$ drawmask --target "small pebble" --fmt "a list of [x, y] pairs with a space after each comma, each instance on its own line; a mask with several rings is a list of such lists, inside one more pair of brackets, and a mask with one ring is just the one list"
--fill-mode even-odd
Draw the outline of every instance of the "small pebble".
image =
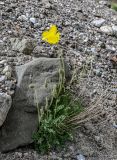
[[3, 71], [3, 75], [4, 74], [7, 72], [12, 72], [12, 70], [10, 66], [6, 66]]
[[4, 60], [1, 60], [3, 61], [0, 61], [0, 65], [3, 64], [4, 64], [8, 61]]
[[112, 28], [113, 31], [115, 36], [117, 37], [117, 26], [113, 25]]
[[96, 75], [100, 77], [102, 74], [102, 72], [100, 68], [99, 68], [95, 70], [94, 70]]
[[20, 152], [15, 152], [15, 155], [21, 158], [22, 157], [22, 153]]
[[103, 19], [100, 19], [92, 21], [92, 24], [97, 27], [100, 27], [104, 24], [105, 20]]
[[0, 2], [0, 5], [4, 5], [4, 2]]
[[12, 96], [13, 94], [14, 96], [15, 91], [13, 90], [9, 90], [11, 91], [7, 91], [8, 95]]
[[35, 24], [36, 23], [36, 19], [32, 17], [31, 16], [30, 21], [31, 23]]
[[23, 21], [28, 21], [28, 18], [24, 15], [22, 15], [18, 17], [18, 20]]
[[103, 26], [99, 28], [101, 29], [100, 30], [104, 33], [108, 34], [109, 35], [113, 35], [113, 30], [111, 26]]
[[0, 82], [2, 82], [6, 79], [5, 76], [0, 76]]
[[9, 79], [11, 78], [11, 71], [10, 73], [9, 71], [5, 73], [6, 78]]
[[80, 155], [77, 155], [77, 160], [86, 160], [84, 156], [82, 154], [78, 154]]
[[117, 125], [114, 121], [113, 127], [117, 129]]

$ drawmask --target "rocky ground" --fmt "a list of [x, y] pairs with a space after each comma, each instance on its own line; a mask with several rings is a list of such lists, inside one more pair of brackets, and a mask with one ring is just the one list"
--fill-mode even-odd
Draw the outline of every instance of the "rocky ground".
[[[87, 122], [80, 128], [76, 134], [74, 142], [71, 144], [66, 144], [67, 148], [64, 148], [60, 151], [52, 152], [47, 155], [39, 155], [30, 147], [19, 149], [15, 151], [4, 154], [0, 152], [0, 160], [29, 160], [64, 159], [69, 160], [73, 159], [80, 160], [117, 160], [117, 116], [116, 118], [117, 110], [117, 87], [116, 89], [117, 81], [117, 12], [111, 9], [108, 1], [102, 0], [58, 0], [35, 0], [31, 1], [17, 0], [5, 0], [0, 2], [0, 34], [0, 96], [5, 96], [6, 92], [11, 98], [15, 92], [16, 78], [14, 71], [14, 67], [24, 64], [35, 58], [42, 57], [56, 57], [61, 51], [64, 53], [65, 57], [71, 64], [75, 64], [78, 71], [79, 82], [75, 85], [77, 86], [74, 92], [79, 96], [84, 98], [85, 103], [90, 106], [94, 106], [94, 110], [89, 114], [93, 119]], [[61, 34], [60, 44], [55, 46], [51, 46], [45, 43], [41, 39], [41, 34], [44, 29], [50, 26], [50, 24], [56, 24]], [[96, 116], [97, 110], [104, 113], [103, 116]], [[24, 44], [23, 48], [20, 47], [22, 42]], [[28, 47], [28, 52], [25, 51]]]

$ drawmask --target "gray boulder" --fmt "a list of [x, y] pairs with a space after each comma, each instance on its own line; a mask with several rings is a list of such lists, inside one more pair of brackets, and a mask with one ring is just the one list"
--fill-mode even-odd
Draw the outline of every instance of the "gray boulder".
[[11, 41], [12, 49], [13, 50], [23, 53], [27, 55], [30, 55], [32, 52], [35, 46], [35, 42], [33, 40], [29, 39], [24, 39], [26, 38], [21, 39], [17, 38], [11, 38], [10, 41]]
[[[16, 72], [18, 81], [17, 86], [16, 92], [13, 100], [13, 104], [9, 112], [6, 120], [4, 124], [1, 129], [0, 144], [0, 151], [8, 151], [16, 148], [20, 146], [23, 146], [29, 144], [33, 142], [32, 137], [33, 133], [37, 130], [38, 124], [37, 115], [36, 104], [34, 98], [34, 91], [35, 90], [28, 86], [32, 84], [34, 84], [36, 89], [35, 89], [37, 97], [37, 102], [38, 100], [39, 106], [43, 107], [45, 104], [45, 98], [48, 97], [48, 99], [51, 95], [51, 90], [52, 90], [54, 86], [58, 81], [59, 76], [58, 71], [60, 67], [60, 59], [58, 58], [41, 58], [34, 60], [24, 65], [17, 67], [16, 68]], [[66, 78], [70, 77], [68, 76], [69, 73], [67, 65], [65, 68], [66, 70]], [[48, 86], [46, 89], [45, 84], [45, 80], [49, 81], [48, 82]]]
[[1, 95], [0, 93], [0, 127], [1, 127], [5, 120], [8, 112], [11, 106], [12, 102], [11, 96], [10, 96], [6, 94], [2, 93]]

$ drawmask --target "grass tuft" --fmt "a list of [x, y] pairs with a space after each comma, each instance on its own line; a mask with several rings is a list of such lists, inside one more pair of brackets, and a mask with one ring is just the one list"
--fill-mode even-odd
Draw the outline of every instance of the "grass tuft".
[[[65, 82], [65, 75], [64, 62], [62, 57], [60, 58], [61, 62], [61, 65], [59, 71], [59, 82], [53, 89], [51, 99], [49, 102], [47, 96], [46, 99], [46, 103], [45, 107], [41, 108], [37, 102], [38, 120], [38, 131], [33, 135], [33, 139], [35, 144], [36, 150], [37, 150], [42, 153], [44, 153], [62, 146], [65, 142], [67, 140], [72, 140], [73, 138], [73, 132], [76, 127], [78, 127], [77, 124], [73, 121], [71, 120], [79, 114], [79, 113], [83, 111], [83, 109], [81, 103], [77, 100], [73, 100], [73, 96], [72, 95], [68, 89], [66, 89]], [[47, 81], [46, 83], [46, 88], [47, 86]]]

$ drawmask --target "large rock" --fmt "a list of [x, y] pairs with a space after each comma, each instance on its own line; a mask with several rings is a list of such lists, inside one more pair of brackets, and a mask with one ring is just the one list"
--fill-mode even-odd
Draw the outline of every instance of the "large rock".
[[21, 52], [27, 55], [30, 55], [32, 52], [35, 46], [35, 42], [33, 40], [29, 39], [24, 39], [26, 38], [21, 39], [17, 38], [11, 38], [10, 41], [11, 41], [12, 49], [16, 51]]
[[[58, 81], [59, 76], [58, 75], [58, 71], [60, 67], [60, 59], [58, 58], [40, 58], [35, 60], [34, 60], [24, 65], [17, 67], [16, 70], [18, 80], [16, 92], [15, 97], [14, 95], [13, 105], [10, 110], [8, 114], [7, 118], [2, 128], [0, 139], [0, 151], [8, 151], [16, 148], [20, 146], [23, 146], [29, 144], [33, 142], [32, 137], [33, 134], [37, 129], [38, 124], [37, 119], [37, 114], [36, 105], [34, 99], [34, 90], [28, 86], [30, 86], [30, 84], [35, 84], [36, 91], [37, 95], [37, 100], [39, 104], [39, 106], [44, 106], [45, 104], [45, 99], [48, 95], [49, 98], [51, 94], [51, 90], [52, 90], [54, 86]], [[46, 88], [44, 84], [45, 82], [45, 78], [48, 82], [48, 87]], [[68, 68], [66, 65], [66, 73], [68, 74]], [[66, 77], [69, 77], [67, 74]]]
[[10, 96], [6, 94], [2, 93], [1, 95], [0, 93], [0, 127], [1, 127], [6, 118], [8, 112], [11, 106], [12, 102], [11, 96]]

